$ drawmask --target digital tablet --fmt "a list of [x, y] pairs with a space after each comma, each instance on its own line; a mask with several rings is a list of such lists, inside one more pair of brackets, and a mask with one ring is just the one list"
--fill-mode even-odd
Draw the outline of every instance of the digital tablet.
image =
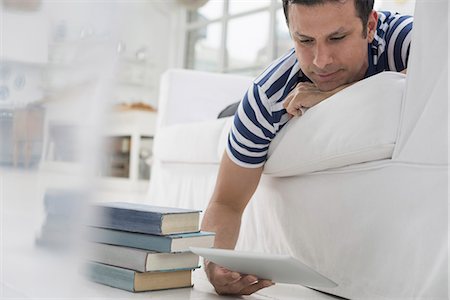
[[288, 255], [280, 255], [261, 253], [209, 248], [189, 247], [192, 252], [230, 270], [244, 274], [250, 274], [262, 279], [268, 279], [278, 283], [298, 284], [315, 288], [328, 288], [337, 287], [336, 283], [317, 272], [298, 260]]

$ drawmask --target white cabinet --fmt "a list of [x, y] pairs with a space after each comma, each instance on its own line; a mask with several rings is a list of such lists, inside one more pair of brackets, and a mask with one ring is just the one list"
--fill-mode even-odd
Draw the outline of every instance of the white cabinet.
[[141, 191], [147, 188], [149, 180], [152, 148], [156, 122], [156, 112], [138, 110], [113, 111], [107, 119], [106, 125], [104, 131], [105, 140], [102, 163], [102, 186], [113, 189]]

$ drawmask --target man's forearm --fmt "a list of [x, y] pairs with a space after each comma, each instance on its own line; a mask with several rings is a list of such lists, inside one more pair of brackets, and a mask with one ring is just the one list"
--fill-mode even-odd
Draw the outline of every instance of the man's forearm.
[[215, 248], [230, 249], [234, 249], [238, 238], [240, 228], [241, 220], [241, 214], [236, 211], [231, 209], [226, 205], [216, 202], [212, 201], [209, 206], [207, 210], [203, 219], [202, 226], [201, 230], [205, 231], [209, 231], [216, 232], [215, 244], [214, 245]]
[[[234, 249], [237, 242], [241, 225], [241, 218], [243, 213], [259, 182], [262, 172], [263, 167], [253, 168], [246, 168], [236, 165], [225, 152], [220, 166], [215, 189], [210, 202], [203, 218], [201, 229], [207, 231], [211, 231], [216, 233], [214, 247], [225, 249]], [[249, 274], [242, 274], [232, 271], [205, 259], [204, 262], [204, 267], [207, 277], [214, 287], [217, 293], [223, 295], [249, 295], [261, 289], [274, 284], [269, 280], [258, 279], [255, 275]]]
[[262, 167], [256, 168], [244, 168], [237, 165], [231, 161], [227, 154], [224, 154], [219, 171], [215, 188], [212, 198], [204, 215], [201, 228], [206, 231], [216, 232], [215, 247], [222, 248], [233, 249], [238, 239], [242, 214], [248, 202], [252, 196], [259, 182], [262, 171]]

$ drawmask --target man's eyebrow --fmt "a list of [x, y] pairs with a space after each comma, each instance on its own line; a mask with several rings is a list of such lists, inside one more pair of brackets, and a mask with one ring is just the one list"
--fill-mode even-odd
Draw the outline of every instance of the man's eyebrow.
[[[326, 36], [332, 36], [342, 34], [349, 32], [350, 31], [342, 27], [339, 28]], [[309, 39], [314, 39], [314, 38], [305, 34], [299, 33], [298, 31], [294, 33], [294, 35], [300, 38]]]
[[298, 32], [295, 32], [295, 36], [300, 37], [298, 38], [313, 39], [312, 37], [302, 34]]
[[346, 29], [342, 27], [339, 28], [335, 31], [329, 34], [328, 36], [338, 35], [341, 34], [349, 32], [351, 30]]

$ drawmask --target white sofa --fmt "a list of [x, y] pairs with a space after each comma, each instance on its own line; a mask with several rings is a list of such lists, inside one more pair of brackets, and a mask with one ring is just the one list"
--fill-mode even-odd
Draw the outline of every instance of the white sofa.
[[[428, 39], [429, 31], [440, 37], [447, 37], [447, 26], [434, 26], [448, 21], [446, 0], [437, 0], [432, 2], [417, 1], [412, 49], [407, 79], [400, 74], [384, 73], [359, 82], [309, 110], [305, 115], [289, 122], [272, 143], [261, 182], [244, 214], [237, 249], [291, 254], [340, 284], [337, 288], [322, 290], [329, 293], [352, 299], [397, 298], [448, 299], [448, 151], [447, 39]], [[154, 156], [148, 201], [161, 205], [205, 209], [213, 190], [220, 160], [224, 150], [232, 118], [216, 119], [219, 112], [227, 105], [240, 99], [252, 80], [247, 77], [182, 70], [169, 70], [162, 78]]]

